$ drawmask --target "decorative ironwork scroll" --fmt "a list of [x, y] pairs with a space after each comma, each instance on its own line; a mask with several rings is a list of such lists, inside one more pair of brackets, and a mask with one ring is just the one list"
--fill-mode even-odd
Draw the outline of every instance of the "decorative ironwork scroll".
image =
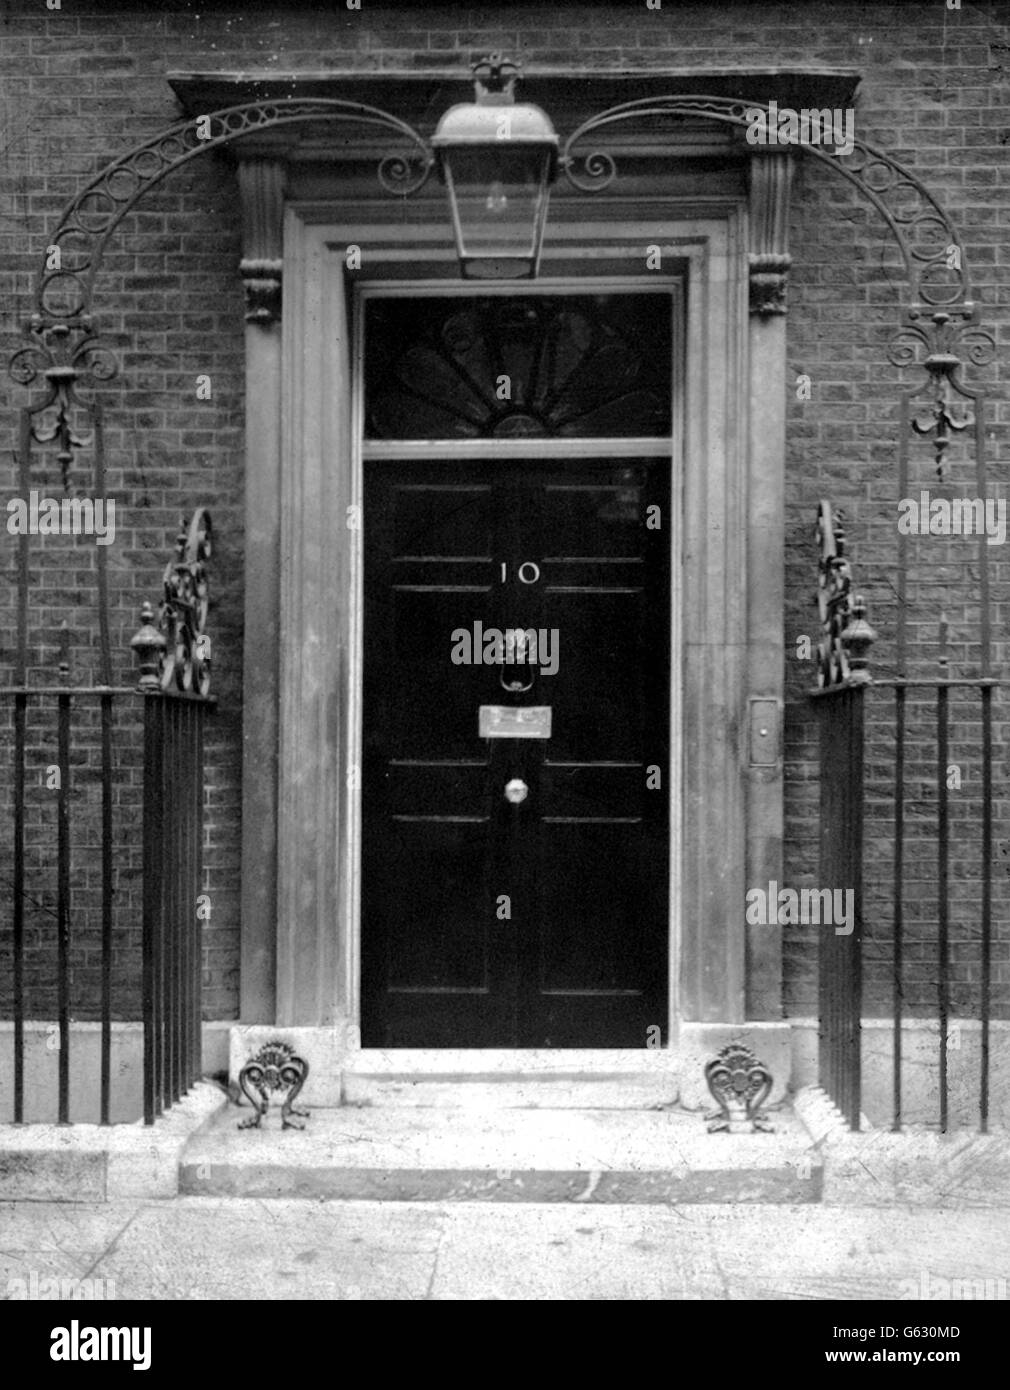
[[210, 689], [211, 640], [205, 629], [209, 604], [207, 565], [212, 549], [212, 528], [210, 515], [206, 508], [197, 508], [187, 529], [183, 521], [176, 545], [176, 556], [166, 564], [163, 580], [163, 594], [156, 626], [151, 605], [145, 602], [141, 614], [141, 627], [131, 643], [140, 665], [140, 690], [176, 691], [207, 697]]
[[954, 434], [967, 430], [973, 423], [971, 418], [958, 419], [951, 411], [951, 393], [966, 401], [977, 402], [980, 393], [969, 390], [960, 382], [961, 350], [975, 367], [984, 367], [994, 359], [995, 343], [992, 335], [978, 327], [978, 306], [964, 305], [965, 312], [909, 310], [907, 324], [894, 335], [888, 349], [889, 360], [898, 368], [920, 365], [928, 374], [927, 386], [910, 393], [909, 400], [928, 390], [933, 398], [929, 414], [915, 414], [910, 421], [911, 430], [920, 436], [932, 436], [937, 476], [943, 478], [946, 452]]
[[722, 1049], [718, 1055], [705, 1066], [705, 1076], [709, 1089], [720, 1109], [706, 1116], [709, 1132], [727, 1132], [733, 1134], [772, 1131], [772, 1126], [760, 1109], [772, 1090], [773, 1080], [771, 1073], [743, 1043], [731, 1043]]
[[867, 684], [872, 680], [868, 668], [868, 651], [877, 635], [866, 619], [867, 607], [864, 597], [852, 593], [852, 573], [845, 551], [846, 540], [842, 514], [833, 510], [829, 502], [823, 500], [819, 503], [815, 533], [819, 549], [817, 604], [821, 629], [817, 666], [818, 685], [821, 689]]
[[[29, 344], [15, 352], [9, 364], [10, 376], [19, 384], [29, 386], [42, 374], [48, 387], [45, 396], [20, 410], [19, 449], [15, 457], [21, 498], [28, 497], [33, 476], [32, 445], [55, 445], [64, 494], [69, 496], [76, 482], [71, 472], [79, 450], [91, 449], [91, 485], [96, 501], [105, 495], [105, 464], [101, 401], [81, 392], [116, 376], [117, 364], [113, 351], [95, 335], [90, 318], [85, 316], [76, 324], [57, 323], [44, 330], [34, 319], [28, 327]], [[16, 684], [24, 684], [28, 666], [30, 571], [30, 538], [23, 530], [18, 543]], [[96, 574], [99, 640], [99, 674], [102, 685], [112, 684], [112, 656], [108, 596], [108, 564], [105, 546], [97, 547]]]
[[[995, 351], [994, 339], [978, 326], [978, 309], [972, 299], [966, 252], [951, 216], [914, 174], [886, 152], [855, 138], [847, 156], [828, 151], [778, 130], [778, 150], [798, 150], [845, 177], [876, 209], [890, 229], [902, 257], [910, 293], [904, 323], [893, 341], [888, 355], [893, 364], [903, 368], [918, 363], [928, 372], [928, 385], [934, 397], [931, 417], [918, 417], [910, 422], [915, 435], [933, 435], [937, 469], [941, 475], [952, 432], [966, 429], [972, 421], [956, 419], [949, 406], [950, 389], [965, 399], [978, 400], [980, 394], [968, 390], [959, 380], [963, 352], [973, 366], [986, 366]], [[616, 179], [618, 171], [615, 159], [603, 149], [590, 144], [591, 138], [612, 127], [662, 118], [698, 118], [741, 129], [749, 126], [756, 111], [769, 118], [769, 105], [717, 96], [673, 94], [619, 104], [588, 119], [567, 137], [561, 149], [558, 165], [574, 188], [589, 193], [601, 191]], [[785, 279], [790, 258], [770, 244], [759, 246], [752, 258], [752, 311], [762, 315], [784, 312]], [[760, 157], [754, 161], [757, 177], [762, 178]], [[923, 361], [916, 351], [924, 348]]]
[[264, 1045], [257, 1054], [246, 1062], [239, 1073], [239, 1086], [255, 1110], [255, 1115], [239, 1123], [238, 1129], [258, 1128], [269, 1107], [271, 1094], [283, 1090], [287, 1092], [281, 1107], [282, 1129], [291, 1128], [304, 1129], [304, 1125], [298, 1123], [290, 1117], [308, 1118], [309, 1111], [295, 1108], [294, 1103], [304, 1086], [309, 1074], [308, 1061], [297, 1054], [289, 1044], [275, 1040]]
[[[377, 180], [388, 193], [405, 197], [420, 190], [436, 165], [431, 143], [406, 122], [378, 108], [339, 99], [294, 97], [237, 105], [184, 121], [134, 147], [101, 171], [72, 199], [51, 236], [36, 284], [35, 311], [27, 328], [31, 343], [14, 354], [9, 370], [16, 381], [28, 386], [42, 369], [50, 390], [45, 400], [28, 411], [38, 440], [57, 441], [63, 475], [87, 436], [70, 422], [71, 406], [82, 401], [79, 386], [107, 380], [117, 370], [110, 349], [97, 337], [91, 315], [92, 290], [106, 243], [127, 212], [167, 175], [190, 160], [251, 133], [305, 121], [336, 121], [390, 132], [393, 148], [377, 164]], [[985, 365], [995, 351], [992, 337], [978, 326], [978, 311], [972, 299], [966, 252], [950, 215], [914, 174], [887, 153], [856, 138], [845, 156], [778, 129], [776, 153], [797, 150], [843, 176], [879, 212], [900, 250], [910, 290], [904, 322], [890, 348], [890, 360], [900, 368], [918, 363], [925, 370], [933, 404], [925, 415], [913, 409], [914, 391], [902, 396], [902, 434], [899, 445], [899, 497], [907, 491], [909, 438], [931, 437], [940, 473], [953, 436], [973, 425], [978, 487], [985, 491], [983, 398], [961, 382], [962, 352], [973, 366]], [[661, 120], [701, 119], [744, 131], [761, 112], [771, 125], [770, 104], [711, 95], [673, 93], [619, 104], [593, 116], [569, 134], [560, 152], [559, 169], [575, 189], [591, 195], [607, 187], [619, 176], [615, 156], [591, 142], [606, 131], [644, 121], [652, 129]], [[770, 225], [758, 230], [752, 263], [752, 311], [761, 316], [782, 313], [788, 263], [783, 237]], [[271, 319], [279, 289], [276, 258], [253, 258], [244, 269], [251, 286], [250, 314], [255, 321]], [[899, 536], [899, 665], [904, 660], [905, 538]], [[974, 420], [958, 417], [950, 395], [973, 402]], [[988, 552], [980, 536], [983, 606], [988, 596]], [[759, 187], [754, 207], [769, 202], [770, 187]], [[988, 629], [983, 636], [983, 669], [989, 670]], [[50, 424], [34, 421], [51, 406]]]
[[206, 565], [212, 550], [212, 531], [210, 513], [202, 507], [195, 511], [188, 530], [178, 535], [176, 560], [168, 562], [164, 575], [164, 597], [160, 608], [161, 627], [167, 641], [161, 678], [163, 690], [172, 688], [205, 696], [210, 692], [211, 639], [205, 631], [209, 603]]
[[64, 491], [70, 490], [70, 470], [75, 451], [94, 444], [94, 432], [83, 433], [73, 419], [75, 411], [90, 419], [93, 402], [79, 394], [78, 383], [103, 382], [113, 378], [118, 370], [113, 350], [95, 335], [90, 318], [84, 315], [76, 324], [58, 323], [46, 328], [34, 318], [26, 329], [32, 342], [13, 354], [9, 366], [11, 378], [20, 385], [30, 385], [41, 373], [48, 385], [48, 394], [29, 409], [32, 439], [39, 444], [56, 443]]
[[71, 383], [86, 374], [101, 382], [117, 374], [114, 354], [95, 335], [91, 311], [94, 283], [107, 243], [125, 215], [158, 183], [190, 160], [254, 132], [300, 122], [334, 121], [387, 129], [399, 145], [379, 161], [376, 176], [381, 187], [390, 195], [407, 196], [420, 190], [435, 166], [432, 148], [414, 128], [392, 114], [363, 104], [328, 98], [293, 98], [244, 104], [188, 119], [138, 145], [104, 168], [69, 202], [49, 240], [34, 294], [35, 308], [26, 330], [33, 344], [14, 353], [9, 369], [14, 380], [25, 386], [36, 378], [40, 359], [51, 382]]
[[[396, 137], [400, 146], [379, 160], [378, 182], [389, 193], [405, 197], [425, 185], [436, 163], [430, 143], [408, 123], [379, 108], [337, 99], [296, 97], [239, 105], [189, 119], [140, 144], [106, 167], [70, 202], [48, 244], [47, 256], [37, 283], [30, 335], [55, 357], [54, 332], [75, 334], [69, 354], [79, 373], [84, 362], [98, 379], [97, 361], [106, 377], [112, 374], [104, 348], [94, 339], [90, 316], [93, 285], [106, 243], [123, 217], [147, 191], [187, 161], [251, 133], [298, 122], [331, 120], [386, 129]], [[902, 333], [922, 336], [923, 316], [945, 313], [942, 328], [951, 355], [957, 338], [966, 333], [969, 359], [977, 365], [993, 341], [976, 328], [965, 252], [953, 222], [940, 203], [909, 170], [885, 152], [856, 139], [849, 155], [837, 155], [779, 130], [778, 144], [820, 161], [852, 183], [883, 217], [900, 249], [910, 287], [908, 324]], [[620, 104], [589, 118], [565, 139], [558, 166], [574, 188], [590, 194], [603, 190], [617, 178], [617, 160], [603, 148], [587, 147], [591, 137], [618, 126], [663, 118], [699, 118], [744, 130], [758, 111], [770, 117], [767, 103], [708, 95], [674, 93]], [[758, 312], [781, 312], [787, 258], [778, 256], [774, 264], [755, 266], [756, 273], [773, 277], [758, 284]], [[950, 381], [961, 361], [924, 363], [931, 373]], [[36, 373], [23, 367], [23, 348], [10, 365], [15, 378], [26, 385]], [[940, 410], [935, 421], [938, 439], [948, 438], [954, 419]], [[55, 247], [59, 268], [50, 268]]]
[[405, 196], [419, 191], [435, 166], [431, 147], [412, 126], [392, 114], [364, 104], [332, 98], [294, 98], [245, 104], [186, 119], [135, 147], [102, 170], [70, 202], [48, 244], [46, 263], [53, 261], [53, 248], [58, 248], [60, 269], [44, 268], [36, 290], [36, 311], [43, 321], [72, 321], [89, 312], [94, 282], [106, 244], [126, 213], [164, 177], [190, 160], [254, 132], [307, 121], [336, 121], [362, 126], [379, 126], [398, 138], [400, 147], [380, 159], [376, 174], [381, 187], [392, 195]]
[[[76, 453], [92, 445], [92, 483], [96, 497], [104, 493], [105, 478], [99, 397], [91, 399], [92, 390], [118, 373], [114, 350], [98, 336], [91, 311], [94, 284], [106, 245], [123, 218], [147, 192], [188, 161], [250, 133], [297, 122], [336, 121], [367, 127], [379, 126], [392, 134], [393, 149], [378, 162], [377, 179], [389, 194], [403, 196], [419, 191], [434, 167], [433, 150], [414, 128], [391, 114], [363, 104], [328, 98], [294, 98], [230, 107], [181, 122], [129, 150], [94, 177], [68, 204], [48, 242], [34, 293], [35, 310], [25, 328], [29, 342], [14, 353], [8, 366], [11, 378], [28, 387], [42, 374], [48, 386], [46, 396], [23, 409], [19, 471], [23, 493], [30, 473], [30, 444], [55, 444], [65, 492], [71, 491], [71, 467]], [[200, 643], [189, 647], [184, 624], [181, 653], [174, 628], [166, 664], [176, 684], [201, 690], [208, 677]], [[102, 547], [96, 555], [101, 679], [109, 685], [112, 671], [106, 554]], [[27, 664], [28, 539], [23, 535], [19, 552], [18, 640], [16, 674], [22, 682]], [[272, 284], [272, 266], [245, 265], [243, 272], [253, 283], [252, 317], [270, 314], [279, 284]]]
[[[855, 138], [851, 154], [841, 156], [779, 131], [778, 148], [799, 150], [847, 178], [877, 209], [892, 232], [902, 254], [914, 302], [951, 309], [969, 297], [966, 262], [954, 224], [938, 200], [923, 186], [916, 176], [887, 153]], [[772, 120], [768, 103], [702, 94], [674, 94], [622, 103], [589, 118], [566, 138], [559, 155], [559, 166], [573, 187], [584, 192], [599, 192], [615, 180], [618, 171], [615, 159], [602, 148], [583, 149], [591, 137], [610, 127], [663, 118], [692, 118], [712, 121], [743, 130], [752, 125], [754, 112]], [[961, 253], [954, 258], [947, 253], [952, 245]]]

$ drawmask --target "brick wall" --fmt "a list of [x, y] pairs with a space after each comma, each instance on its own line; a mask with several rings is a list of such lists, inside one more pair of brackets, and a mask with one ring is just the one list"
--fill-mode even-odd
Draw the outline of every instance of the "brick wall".
[[[816, 64], [859, 68], [865, 76], [856, 117], [858, 135], [883, 146], [914, 168], [954, 213], [974, 274], [977, 299], [1005, 357], [1010, 335], [1006, 302], [1010, 265], [1010, 5], [989, 3], [951, 11], [939, 0], [905, 4], [678, 4], [651, 11], [642, 0], [604, 4], [417, 6], [362, 0], [359, 12], [333, 1], [324, 5], [130, 4], [13, 0], [0, 15], [0, 289], [5, 350], [13, 350], [47, 232], [70, 194], [103, 163], [179, 117], [166, 71], [353, 67], [368, 71], [460, 66], [498, 46], [527, 62], [601, 68]], [[102, 332], [119, 349], [122, 372], [107, 394], [109, 493], [117, 498], [122, 539], [110, 548], [114, 639], [126, 673], [139, 600], [156, 595], [180, 511], [207, 503], [217, 527], [214, 578], [215, 687], [221, 703], [210, 732], [207, 879], [215, 910], [204, 941], [207, 1016], [234, 1017], [237, 1010], [242, 518], [242, 323], [236, 185], [226, 159], [212, 155], [183, 169], [128, 218], [109, 253], [97, 297]], [[801, 167], [794, 202], [788, 356], [787, 651], [800, 633], [813, 634], [811, 525], [819, 496], [845, 508], [860, 585], [870, 600], [881, 670], [893, 662], [897, 396], [906, 379], [886, 364], [886, 341], [899, 323], [903, 280], [879, 219], [843, 181], [809, 161]], [[968, 672], [977, 662], [977, 576], [969, 541], [929, 538], [911, 548], [916, 673], [935, 672], [936, 621], [941, 603], [951, 624], [952, 656]], [[54, 666], [56, 624], [69, 613], [75, 635], [74, 662], [83, 679], [94, 666], [91, 546], [48, 538], [35, 552], [34, 679]], [[786, 883], [815, 884], [816, 730], [805, 695], [813, 667], [788, 655]], [[998, 362], [970, 379], [995, 391], [987, 429], [992, 483], [1006, 497], [1007, 369]], [[793, 1013], [812, 1007], [816, 928], [786, 928], [787, 998]], [[870, 885], [874, 935], [887, 934], [887, 800], [881, 790], [871, 829]], [[929, 780], [934, 744], [926, 724], [916, 724], [913, 764], [924, 831], [936, 810]], [[13, 545], [1, 553], [0, 658], [9, 664], [13, 639]], [[1006, 659], [1007, 563], [992, 549], [997, 670]], [[955, 967], [966, 990], [975, 966], [959, 942], [978, 928], [959, 890]], [[924, 934], [929, 931], [931, 858], [924, 837], [915, 863]], [[961, 754], [969, 797], [979, 786], [978, 739], [966, 725]], [[1004, 939], [996, 971], [1007, 987], [1007, 877], [999, 877], [997, 898]], [[970, 483], [967, 447], [961, 440], [951, 450], [949, 474], [958, 492]], [[912, 492], [935, 482], [927, 446], [913, 452]], [[17, 491], [9, 449], [0, 452], [0, 498]], [[11, 439], [20, 392], [9, 391], [0, 426]], [[875, 721], [874, 757], [882, 768], [888, 731], [884, 716]], [[195, 376], [212, 376], [212, 400], [196, 401]], [[32, 480], [57, 491], [51, 456]], [[793, 379], [810, 375], [811, 400], [797, 400]], [[1001, 708], [995, 747], [1007, 746], [1007, 714]], [[923, 958], [923, 1006], [928, 1002], [929, 962]]]

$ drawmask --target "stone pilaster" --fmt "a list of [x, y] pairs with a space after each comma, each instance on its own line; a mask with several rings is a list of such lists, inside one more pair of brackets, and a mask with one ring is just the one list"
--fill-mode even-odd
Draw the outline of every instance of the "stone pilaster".
[[[747, 889], [782, 880], [783, 804], [784, 587], [784, 527], [787, 369], [786, 352], [786, 282], [790, 261], [787, 245], [792, 154], [778, 152], [755, 154], [751, 160], [749, 218], [749, 455], [747, 577], [748, 690], [747, 747]], [[747, 926], [747, 1019], [777, 1020], [782, 1014], [782, 930], [776, 925]]]
[[245, 531], [241, 895], [241, 1017], [246, 1023], [273, 1023], [276, 1010], [276, 906], [278, 838], [278, 743], [281, 488], [281, 342], [280, 321], [283, 236], [283, 162], [258, 158], [241, 160], [238, 169], [243, 216], [244, 244], [240, 268], [246, 291]]

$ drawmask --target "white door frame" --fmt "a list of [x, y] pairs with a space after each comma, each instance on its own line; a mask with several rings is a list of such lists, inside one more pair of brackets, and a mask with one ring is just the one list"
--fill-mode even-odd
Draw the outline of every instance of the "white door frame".
[[[277, 986], [277, 1023], [336, 1026], [356, 1040], [359, 991], [361, 568], [360, 532], [347, 523], [361, 503], [361, 456], [345, 276], [348, 245], [362, 247], [361, 281], [374, 284], [412, 274], [411, 294], [426, 285], [445, 294], [454, 283], [455, 266], [447, 262], [444, 228], [334, 219], [332, 206], [288, 204], [285, 218], [281, 460], [281, 612]], [[551, 288], [552, 269], [578, 261], [615, 291], [655, 283], [643, 272], [647, 248], [660, 247], [663, 265], [685, 269], [688, 290], [684, 340], [674, 358], [684, 364], [683, 391], [675, 390], [674, 439], [684, 445], [673, 461], [677, 527], [672, 527], [673, 652], [682, 652], [681, 679], [671, 679], [671, 755], [685, 759], [671, 768], [671, 845], [683, 847], [671, 860], [671, 1041], [681, 1016], [743, 1019], [747, 777], [742, 727], [748, 689], [748, 602], [747, 545], [749, 422], [754, 394], [748, 371], [746, 203], [725, 197], [719, 206], [681, 213], [554, 226], [543, 256], [540, 289]]]

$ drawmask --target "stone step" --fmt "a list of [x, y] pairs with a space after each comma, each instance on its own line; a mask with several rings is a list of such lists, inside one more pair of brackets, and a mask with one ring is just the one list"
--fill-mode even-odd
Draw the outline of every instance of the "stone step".
[[358, 1200], [612, 1203], [817, 1202], [822, 1190], [822, 1163], [803, 1127], [787, 1109], [772, 1113], [775, 1132], [738, 1135], [707, 1133], [702, 1114], [678, 1110], [548, 1109], [381, 1108], [350, 1106], [312, 1112], [303, 1130], [281, 1130], [279, 1109], [270, 1111], [260, 1129], [238, 1130], [238, 1122], [250, 1114], [248, 1107], [227, 1106], [188, 1145], [180, 1163], [179, 1190], [186, 1195]]
[[346, 1072], [343, 1078], [344, 1104], [359, 1106], [463, 1109], [467, 1110], [516, 1109], [646, 1110], [674, 1104], [679, 1097], [676, 1077], [640, 1074], [583, 1076], [561, 1073], [543, 1077], [512, 1075], [485, 1076], [386, 1074]]
[[749, 1024], [738, 1027], [683, 1023], [671, 1045], [661, 1048], [558, 1049], [411, 1048], [381, 1049], [357, 1046], [356, 1029], [322, 1028], [279, 1028], [242, 1024], [231, 1029], [229, 1075], [234, 1088], [244, 1065], [273, 1044], [290, 1048], [309, 1065], [302, 1101], [311, 1108], [331, 1108], [350, 1103], [388, 1107], [453, 1108], [645, 1109], [678, 1105], [688, 1109], [711, 1108], [713, 1101], [705, 1081], [705, 1067], [728, 1043], [746, 1042], [769, 1068], [774, 1079], [768, 1103], [777, 1105], [788, 1095], [791, 1070], [789, 1025]]
[[342, 1079], [343, 1104], [393, 1107], [488, 1109], [646, 1109], [676, 1104], [680, 1088], [678, 1067], [669, 1053], [617, 1049], [592, 1053], [578, 1050], [470, 1051], [460, 1049], [379, 1051], [365, 1049], [346, 1058]]

